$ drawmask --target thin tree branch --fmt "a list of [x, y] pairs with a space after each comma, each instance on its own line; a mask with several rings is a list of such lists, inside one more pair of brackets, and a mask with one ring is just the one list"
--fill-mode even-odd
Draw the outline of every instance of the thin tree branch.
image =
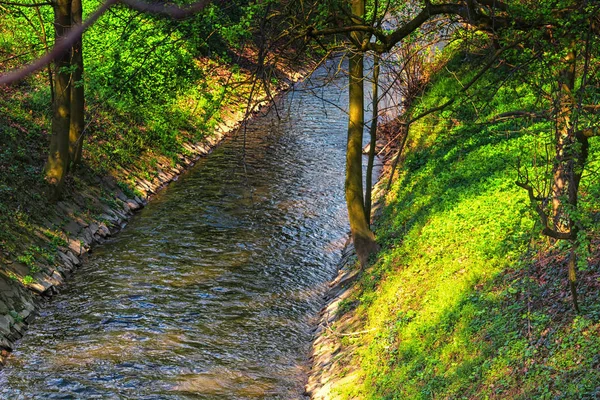
[[31, 3], [24, 3], [14, 2], [4, 1], [0, 1], [0, 5], [14, 6], [23, 7], [34, 7], [47, 6], [51, 6], [54, 4], [51, 2]]
[[0, 86], [14, 83], [39, 70], [70, 49], [74, 43], [78, 41], [82, 34], [90, 27], [107, 11], [119, 2], [131, 8], [142, 12], [166, 16], [176, 19], [181, 19], [189, 17], [197, 13], [206, 7], [210, 2], [210, 0], [201, 0], [195, 3], [185, 7], [181, 7], [171, 4], [152, 4], [136, 0], [106, 0], [83, 24], [73, 27], [61, 40], [56, 42], [52, 50], [25, 67], [14, 69], [0, 75]]

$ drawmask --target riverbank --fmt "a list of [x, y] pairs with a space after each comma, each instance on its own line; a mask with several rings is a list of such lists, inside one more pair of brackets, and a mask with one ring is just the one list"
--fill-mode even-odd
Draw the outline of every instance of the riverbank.
[[[359, 290], [357, 283], [361, 278], [362, 273], [354, 249], [352, 241], [349, 237], [343, 249], [338, 266], [338, 274], [331, 282], [324, 298], [325, 306], [321, 309], [314, 332], [314, 336], [310, 356], [310, 368], [305, 389], [306, 394], [312, 399], [319, 400], [326, 400], [335, 396], [336, 388], [340, 385], [356, 371], [356, 365], [351, 364], [352, 354], [358, 349], [350, 343], [351, 338], [365, 333], [361, 331], [361, 323], [353, 313], [349, 312], [355, 305], [355, 300]], [[379, 127], [380, 141], [376, 149], [378, 153], [384, 150], [379, 161], [383, 164], [372, 192], [373, 199], [372, 220], [375, 221], [381, 217], [382, 208], [385, 204], [385, 193], [393, 163], [393, 156], [398, 153], [397, 142], [397, 126], [392, 122]]]
[[[354, 278], [354, 272], [346, 272], [331, 292], [333, 299], [324, 311], [315, 346], [314, 369], [321, 373], [310, 380], [307, 389], [315, 399], [394, 398], [419, 399], [442, 398], [597, 398], [600, 385], [600, 286], [598, 232], [594, 225], [588, 230], [589, 250], [584, 263], [578, 270], [578, 295], [583, 305], [581, 314], [575, 313], [569, 292], [564, 243], [549, 243], [541, 234], [525, 192], [514, 184], [519, 160], [532, 158], [540, 137], [550, 130], [544, 123], [524, 125], [509, 121], [482, 123], [507, 110], [521, 109], [536, 97], [527, 95], [527, 88], [500, 87], [492, 100], [471, 113], [465, 104], [432, 114], [412, 125], [406, 151], [389, 192], [385, 192], [383, 210], [374, 227], [381, 249], [373, 263]], [[413, 105], [416, 115], [441, 104], [453, 93], [458, 93], [483, 64], [484, 57], [458, 52], [443, 72], [436, 74], [422, 97]], [[490, 89], [508, 73], [501, 66], [490, 71], [473, 91]], [[582, 194], [584, 208], [594, 215], [598, 207], [596, 198]], [[583, 177], [589, 194], [598, 191], [598, 182], [591, 173]], [[598, 154], [598, 143], [591, 143], [590, 154]], [[351, 260], [342, 271], [355, 269]]]
[[[252, 91], [251, 66], [240, 72], [239, 66], [211, 63], [211, 68], [217, 77], [228, 76], [228, 69], [237, 69], [238, 81], [235, 94], [225, 98], [213, 121], [203, 125], [208, 131], [186, 135], [178, 134], [178, 147], [168, 150], [149, 147], [136, 154], [122, 145], [110, 146], [110, 140], [119, 140], [117, 129], [127, 129], [118, 115], [114, 123], [103, 113], [92, 122], [91, 132], [84, 148], [84, 165], [68, 180], [66, 192], [62, 200], [53, 205], [45, 200], [43, 185], [39, 180], [45, 158], [44, 145], [48, 120], [41, 114], [22, 114], [18, 104], [25, 110], [34, 90], [26, 85], [18, 88], [5, 88], [7, 96], [1, 106], [6, 108], [1, 133], [7, 137], [7, 147], [0, 164], [1, 190], [5, 195], [0, 202], [2, 230], [0, 237], [0, 362], [4, 363], [15, 343], [24, 333], [42, 303], [56, 293], [74, 271], [83, 263], [94, 246], [103, 242], [123, 228], [136, 211], [145, 206], [152, 196], [193, 166], [198, 159], [206, 155], [243, 122], [260, 115], [272, 100], [264, 91], [254, 93], [254, 99], [251, 103], [244, 97]], [[270, 87], [270, 94], [281, 94], [307, 74], [314, 64], [308, 61], [303, 69], [279, 65], [277, 78]], [[112, 151], [118, 151], [121, 162], [110, 162]], [[19, 132], [27, 140], [10, 140]], [[44, 84], [37, 76], [29, 84]], [[17, 180], [10, 179], [14, 175], [24, 177]], [[131, 133], [122, 132], [130, 140]]]

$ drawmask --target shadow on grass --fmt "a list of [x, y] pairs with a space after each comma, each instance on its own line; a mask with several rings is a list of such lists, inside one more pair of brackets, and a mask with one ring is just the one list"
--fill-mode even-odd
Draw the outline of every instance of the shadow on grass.
[[597, 265], [582, 273], [581, 297], [585, 298], [586, 309], [582, 315], [575, 315], [566, 284], [566, 269], [558, 251], [549, 256], [541, 245], [527, 252], [528, 241], [537, 234], [525, 194], [514, 185], [514, 165], [529, 137], [524, 134], [507, 137], [466, 125], [436, 138], [435, 143], [408, 155], [383, 215], [378, 224], [378, 236], [385, 247], [377, 262], [362, 278], [357, 312], [370, 320], [365, 329], [374, 329], [376, 333], [362, 337], [361, 361], [364, 377], [359, 389], [365, 398], [425, 399], [438, 398], [595, 398], [600, 386], [599, 353], [600, 347], [600, 302]]

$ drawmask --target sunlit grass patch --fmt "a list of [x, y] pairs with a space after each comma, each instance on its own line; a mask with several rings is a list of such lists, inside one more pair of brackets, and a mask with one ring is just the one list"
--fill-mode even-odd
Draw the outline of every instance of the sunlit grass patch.
[[[541, 166], [531, 161], [547, 138], [549, 127], [543, 123], [524, 124], [516, 122], [493, 124], [483, 123], [499, 113], [513, 109], [527, 108], [533, 97], [528, 95], [526, 87], [500, 89], [495, 99], [477, 112], [467, 104], [426, 118], [411, 126], [408, 151], [391, 189], [385, 198], [386, 206], [377, 224], [377, 237], [383, 247], [376, 261], [363, 275], [356, 298], [347, 301], [357, 303], [355, 318], [366, 321], [359, 329], [366, 333], [352, 340], [359, 349], [352, 362], [360, 366], [358, 374], [338, 386], [342, 398], [404, 399], [515, 398], [577, 398], [598, 396], [600, 386], [599, 325], [598, 262], [591, 258], [589, 269], [580, 272], [583, 281], [580, 290], [586, 305], [582, 315], [575, 316], [566, 284], [566, 273], [559, 246], [552, 250], [541, 236], [525, 192], [514, 184], [519, 163], [525, 164], [532, 175], [545, 173]], [[460, 88], [457, 76], [467, 80], [476, 72], [477, 59], [461, 67], [452, 61], [448, 68], [456, 74], [443, 73], [435, 77], [425, 94], [413, 107], [421, 111], [440, 104]], [[501, 71], [494, 71], [481, 85], [490, 85]], [[597, 185], [587, 180], [591, 193]], [[598, 151], [592, 143], [592, 161]], [[588, 200], [591, 210], [598, 205]]]

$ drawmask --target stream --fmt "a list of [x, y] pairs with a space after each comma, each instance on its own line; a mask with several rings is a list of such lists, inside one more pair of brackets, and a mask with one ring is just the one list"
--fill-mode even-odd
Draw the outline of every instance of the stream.
[[200, 399], [303, 398], [313, 326], [329, 280], [335, 276], [336, 266], [349, 229], [343, 191], [347, 116], [339, 107], [347, 107], [346, 78], [337, 78], [325, 88], [307, 90], [324, 84], [328, 74], [322, 67], [307, 81], [284, 95], [268, 114], [255, 118], [243, 129], [235, 133], [208, 156], [155, 197], [116, 237], [95, 249], [88, 262], [69, 281], [59, 295], [46, 304], [0, 374], [0, 397], [8, 399], [111, 399]]

